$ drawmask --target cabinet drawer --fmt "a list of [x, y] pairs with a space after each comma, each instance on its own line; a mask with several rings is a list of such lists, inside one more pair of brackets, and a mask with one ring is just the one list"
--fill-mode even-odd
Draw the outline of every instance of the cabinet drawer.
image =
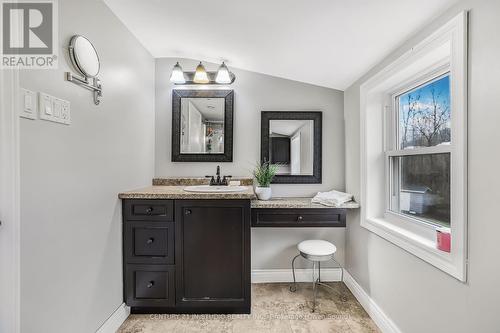
[[126, 304], [130, 306], [147, 306], [145, 307], [172, 306], [175, 304], [175, 270], [174, 266], [166, 265], [126, 265], [125, 295]]
[[136, 220], [159, 221], [173, 221], [173, 208], [174, 210], [173, 200], [124, 200], [124, 218], [127, 220]]
[[295, 209], [291, 208], [254, 208], [252, 211], [252, 226], [255, 227], [345, 227], [345, 209], [329, 208]]
[[130, 263], [157, 264], [174, 264], [174, 251], [175, 227], [173, 222], [159, 222], [137, 221], [129, 221], [125, 223], [124, 242], [125, 262]]

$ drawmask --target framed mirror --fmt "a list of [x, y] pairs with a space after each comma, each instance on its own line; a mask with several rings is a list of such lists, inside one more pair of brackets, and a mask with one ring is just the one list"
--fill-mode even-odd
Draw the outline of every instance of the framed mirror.
[[71, 38], [69, 47], [70, 57], [73, 64], [76, 69], [83, 75], [88, 78], [92, 78], [96, 77], [99, 73], [100, 69], [100, 64], [99, 57], [95, 48], [91, 42], [85, 37], [80, 35], [76, 35]]
[[293, 184], [322, 183], [322, 112], [276, 111], [261, 111], [261, 163], [268, 161], [271, 163], [279, 165], [279, 170], [272, 183]]
[[173, 90], [172, 97], [172, 162], [232, 162], [233, 154], [233, 90], [180, 90]]

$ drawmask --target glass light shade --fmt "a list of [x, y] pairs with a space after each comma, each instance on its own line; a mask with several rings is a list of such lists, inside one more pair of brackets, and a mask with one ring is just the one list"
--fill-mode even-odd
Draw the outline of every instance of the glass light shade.
[[209, 83], [209, 81], [207, 73], [204, 67], [201, 62], [200, 62], [196, 69], [195, 74], [193, 80], [193, 82], [198, 83]]
[[227, 67], [223, 61], [217, 72], [217, 73], [215, 81], [220, 84], [227, 84], [231, 83], [231, 79], [229, 71]]
[[178, 62], [177, 62], [173, 69], [171, 74], [170, 81], [174, 83], [181, 84], [186, 82], [182, 68]]

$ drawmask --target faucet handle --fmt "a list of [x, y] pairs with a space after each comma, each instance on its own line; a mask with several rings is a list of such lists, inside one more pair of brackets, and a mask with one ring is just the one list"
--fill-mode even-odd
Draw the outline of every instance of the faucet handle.
[[210, 178], [210, 185], [213, 185], [215, 183], [215, 179], [214, 176], [206, 175], [205, 178]]
[[223, 176], [222, 183], [224, 185], [229, 185], [229, 179], [233, 177], [230, 175], [226, 175], [228, 176]]

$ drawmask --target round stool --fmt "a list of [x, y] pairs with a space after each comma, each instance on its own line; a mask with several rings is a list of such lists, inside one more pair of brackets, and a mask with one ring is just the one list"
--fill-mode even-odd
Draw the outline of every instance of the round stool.
[[[299, 252], [292, 260], [293, 285], [289, 287], [291, 292], [295, 292], [297, 289], [296, 285], [295, 270], [294, 264], [296, 259], [300, 256], [312, 262], [313, 264], [312, 276], [313, 286], [313, 301], [312, 312], [315, 312], [316, 302], [316, 291], [318, 286], [322, 286], [334, 290], [331, 287], [321, 282], [321, 262], [333, 260], [341, 269], [341, 273], [343, 276], [343, 271], [341, 265], [334, 259], [334, 255], [337, 249], [335, 245], [330, 242], [323, 240], [306, 240], [299, 243], [297, 247]], [[316, 265], [318, 266], [318, 278], [315, 277]], [[341, 280], [342, 282], [343, 277], [342, 275]]]

